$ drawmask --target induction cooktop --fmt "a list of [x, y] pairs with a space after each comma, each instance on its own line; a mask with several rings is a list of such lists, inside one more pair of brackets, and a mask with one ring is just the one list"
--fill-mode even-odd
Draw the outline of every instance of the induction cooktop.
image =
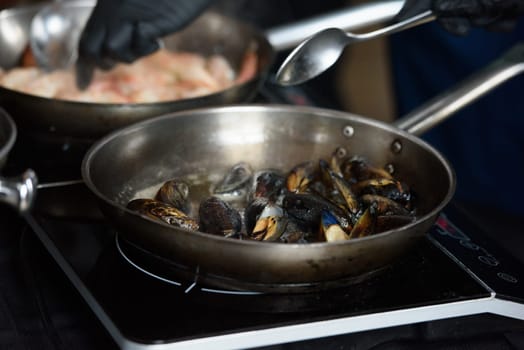
[[156, 262], [144, 258], [137, 249], [123, 239], [103, 219], [67, 219], [35, 214], [26, 218], [29, 225], [118, 345], [125, 349], [147, 349], [248, 348], [310, 339], [460, 316], [491, 313], [524, 320], [524, 278], [521, 264], [503, 251], [450, 205], [440, 216], [426, 237], [406, 256], [372, 277], [354, 285], [310, 293], [278, 294], [223, 290], [200, 284], [198, 280], [179, 280], [155, 267]]

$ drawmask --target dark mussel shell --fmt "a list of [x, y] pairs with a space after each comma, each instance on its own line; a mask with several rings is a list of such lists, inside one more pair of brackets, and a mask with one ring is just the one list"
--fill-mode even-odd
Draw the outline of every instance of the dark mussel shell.
[[226, 236], [231, 236], [240, 232], [242, 227], [241, 214], [228, 203], [216, 197], [212, 196], [201, 202], [199, 208], [199, 216], [200, 230], [207, 233]]
[[342, 198], [345, 204], [349, 211], [353, 214], [357, 214], [360, 210], [360, 205], [356, 196], [353, 192], [349, 183], [342, 177], [338, 175], [334, 172], [329, 169], [327, 171], [329, 175], [334, 187]]
[[174, 226], [195, 231], [199, 229], [198, 222], [188, 216], [180, 210], [168, 204], [152, 199], [136, 199], [129, 202], [127, 206], [128, 209], [136, 211], [141, 214], [154, 219], [159, 220]]
[[286, 178], [279, 172], [275, 170], [263, 170], [255, 174], [254, 188], [253, 193], [253, 198], [259, 198], [261, 197], [266, 198], [271, 201], [276, 201], [278, 197], [282, 195], [286, 190], [285, 186], [286, 184]]
[[320, 224], [321, 216], [323, 210], [326, 210], [335, 215], [341, 226], [345, 229], [351, 225], [351, 223], [347, 215], [346, 211], [321, 196], [311, 193], [307, 193], [299, 194], [290, 193], [285, 195], [283, 202], [283, 207], [289, 215], [296, 219], [299, 224], [299, 226], [307, 232], [313, 228], [318, 228]]
[[400, 204], [395, 201], [383, 196], [370, 194], [366, 194], [361, 197], [362, 202], [370, 206], [372, 203], [376, 203], [376, 209], [377, 215], [392, 215], [409, 216], [410, 214], [409, 210], [408, 210]]
[[363, 180], [352, 185], [352, 188], [357, 195], [361, 196], [366, 194], [377, 195], [388, 198], [397, 202], [409, 209], [412, 204], [413, 197], [407, 185], [396, 180], [381, 178], [371, 179]]
[[350, 181], [356, 182], [368, 179], [375, 178], [380, 178], [393, 179], [393, 177], [386, 169], [375, 167], [371, 165], [366, 161], [362, 158], [354, 157], [343, 162], [342, 171], [344, 178]]
[[188, 195], [189, 197], [189, 184], [181, 180], [177, 179], [173, 179], [165, 182], [160, 188], [157, 193], [155, 197], [156, 200], [169, 204], [185, 212], [187, 212], [189, 208]]
[[287, 224], [284, 231], [280, 237], [279, 242], [286, 243], [306, 243], [318, 240], [314, 237], [311, 233], [306, 232], [301, 229], [297, 223], [293, 218], [289, 217]]
[[370, 205], [359, 218], [352, 229], [349, 236], [350, 239], [363, 237], [371, 235], [375, 233], [376, 231], [377, 206], [376, 202], [370, 203]]
[[258, 197], [250, 201], [246, 207], [244, 211], [244, 219], [246, 230], [246, 232], [252, 232], [259, 217], [262, 212], [266, 206], [269, 202], [268, 198], [262, 197]]
[[306, 191], [309, 185], [316, 180], [318, 174], [316, 164], [312, 161], [308, 161], [297, 165], [290, 171], [287, 177], [286, 182], [286, 186], [289, 191], [294, 193], [298, 193]]

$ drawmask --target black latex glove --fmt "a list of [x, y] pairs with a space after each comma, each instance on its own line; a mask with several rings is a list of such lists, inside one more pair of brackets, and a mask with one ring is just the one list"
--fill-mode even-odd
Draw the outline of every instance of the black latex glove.
[[180, 30], [194, 19], [210, 4], [212, 0], [99, 0], [92, 13], [82, 34], [79, 45], [79, 54], [95, 61], [103, 67], [105, 58], [118, 61], [131, 62], [154, 51], [159, 48], [157, 39]]
[[424, 11], [430, 8], [435, 14], [440, 24], [448, 31], [457, 35], [466, 35], [472, 27], [482, 27], [494, 31], [510, 31], [514, 26], [519, 16], [524, 15], [524, 0], [407, 0], [404, 6], [397, 16], [397, 20], [401, 20]]
[[80, 80], [89, 80], [93, 67], [97, 66], [103, 69], [110, 69], [114, 63], [121, 61], [130, 63], [141, 57], [156, 51], [159, 47], [158, 39], [181, 29], [193, 21], [213, 0], [98, 0], [81, 36], [78, 49], [79, 56], [77, 70]]

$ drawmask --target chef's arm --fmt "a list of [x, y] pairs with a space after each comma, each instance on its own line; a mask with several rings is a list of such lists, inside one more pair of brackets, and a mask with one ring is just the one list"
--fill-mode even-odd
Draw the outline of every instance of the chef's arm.
[[192, 21], [211, 4], [212, 0], [98, 0], [82, 34], [79, 44], [79, 57], [92, 65], [107, 69], [117, 62], [130, 62], [156, 51], [159, 47], [159, 39], [183, 28]]
[[499, 31], [509, 31], [513, 28], [517, 21], [518, 17], [524, 15], [524, 0], [407, 0], [403, 8], [397, 17], [400, 20], [429, 9], [433, 10], [440, 24], [448, 31], [454, 34], [461, 35], [466, 35], [472, 27], [482, 27], [488, 30]]

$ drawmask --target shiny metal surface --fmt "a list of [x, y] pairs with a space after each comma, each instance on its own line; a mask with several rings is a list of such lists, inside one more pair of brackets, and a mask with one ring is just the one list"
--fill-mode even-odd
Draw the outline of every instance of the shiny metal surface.
[[[248, 81], [217, 93], [200, 97], [156, 103], [122, 104], [87, 103], [66, 101], [35, 96], [0, 87], [0, 105], [10, 113], [19, 129], [40, 133], [47, 133], [61, 136], [94, 139], [106, 134], [111, 131], [138, 121], [166, 113], [203, 106], [220, 105], [250, 100], [256, 93], [259, 85], [265, 78], [274, 57], [274, 51], [262, 33], [248, 25], [215, 13], [206, 13], [181, 32], [163, 39], [167, 49], [195, 51], [204, 55], [223, 54], [235, 69], [239, 68], [246, 51], [254, 50], [258, 60], [258, 68], [254, 77]], [[0, 46], [13, 55], [1, 68], [8, 68], [17, 65], [28, 43], [31, 19], [42, 6], [32, 6], [0, 12]], [[21, 33], [16, 38], [9, 35], [13, 31]]]
[[36, 173], [32, 170], [29, 169], [19, 176], [11, 178], [6, 178], [0, 177], [0, 201], [7, 204], [16, 209], [18, 213], [23, 214], [29, 211], [32, 207], [36, 194], [37, 183], [38, 181]]
[[91, 13], [96, 1], [84, 0], [80, 1], [76, 0], [74, 1], [56, 1], [50, 4], [46, 5], [36, 13], [31, 23], [29, 40], [31, 49], [34, 56], [39, 67], [49, 71], [71, 67], [77, 59], [77, 46], [80, 35]]
[[338, 28], [328, 28], [317, 33], [302, 43], [292, 51], [282, 64], [277, 73], [275, 81], [282, 85], [297, 85], [316, 77], [332, 66], [338, 59], [347, 45], [391, 34], [434, 20], [436, 18], [430, 10], [394, 24], [368, 33], [358, 34], [344, 31]]
[[22, 54], [27, 47], [29, 36], [29, 29], [31, 21], [34, 15], [41, 7], [41, 5], [33, 5], [3, 10], [0, 13], [0, 46], [1, 50], [0, 61], [0, 67], [4, 69], [12, 68], [18, 65]]
[[349, 6], [339, 10], [296, 22], [268, 29], [265, 32], [267, 38], [275, 50], [279, 51], [293, 48], [305, 39], [324, 29], [334, 27], [340, 28], [346, 30], [357, 30], [372, 25], [383, 23], [392, 19], [398, 14], [404, 4], [404, 0], [384, 0], [380, 1], [370, 1], [361, 4]]
[[[231, 104], [249, 101], [256, 93], [259, 86], [266, 77], [272, 63], [275, 49], [287, 48], [321, 28], [336, 25], [342, 21], [346, 23], [349, 29], [363, 26], [392, 18], [401, 8], [403, 1], [387, 0], [354, 7], [349, 7], [340, 12], [305, 21], [276, 28], [263, 33], [244, 23], [213, 13], [205, 14], [185, 30], [164, 40], [166, 47], [173, 49], [189, 49], [203, 54], [222, 53], [238, 69], [245, 51], [252, 48], [257, 54], [259, 66], [254, 78], [244, 83], [218, 93], [201, 97], [160, 103], [142, 104], [103, 104], [70, 102], [33, 96], [0, 87], [0, 104], [10, 112], [20, 129], [32, 132], [50, 134], [56, 137], [72, 137], [88, 139], [95, 139], [116, 129], [153, 116], [199, 107]], [[32, 18], [45, 4], [0, 11], [0, 47], [2, 51], [0, 58], [0, 66], [5, 69], [16, 66], [28, 44], [30, 26]]]
[[16, 140], [17, 132], [16, 126], [14, 122], [10, 116], [4, 110], [0, 108], [0, 169], [3, 167], [7, 159], [8, 155], [14, 144]]
[[[220, 277], [222, 287], [239, 288], [235, 281], [250, 283], [250, 288], [280, 292], [295, 291], [311, 283], [320, 283], [358, 275], [386, 266], [404, 254], [431, 226], [439, 212], [452, 197], [455, 186], [455, 177], [450, 165], [438, 152], [416, 137], [389, 125], [346, 113], [306, 107], [248, 105], [199, 109], [171, 114], [142, 122], [113, 133], [97, 142], [85, 157], [82, 167], [84, 181], [100, 201], [102, 210], [123, 236], [135, 244], [191, 271]], [[126, 204], [140, 192], [158, 186], [167, 179], [191, 174], [218, 175], [237, 162], [246, 161], [256, 169], [272, 167], [286, 170], [303, 161], [329, 157], [336, 147], [345, 147], [349, 152], [363, 156], [378, 166], [389, 165], [395, 169], [395, 175], [411, 186], [418, 193], [418, 220], [400, 229], [356, 240], [335, 243], [285, 244], [243, 241], [175, 228], [143, 217], [125, 208]], [[393, 142], [402, 142], [402, 150], [398, 152], [391, 149]], [[349, 137], [343, 132], [349, 126], [355, 131]]]
[[[16, 209], [20, 213], [24, 213], [31, 209], [36, 194], [37, 178], [36, 174], [31, 170], [27, 170], [24, 174], [14, 178], [8, 178], [0, 177], [0, 202], [5, 203]], [[0, 170], [6, 162], [9, 153], [15, 143], [17, 132], [16, 126], [10, 116], [4, 110], [0, 108]]]

